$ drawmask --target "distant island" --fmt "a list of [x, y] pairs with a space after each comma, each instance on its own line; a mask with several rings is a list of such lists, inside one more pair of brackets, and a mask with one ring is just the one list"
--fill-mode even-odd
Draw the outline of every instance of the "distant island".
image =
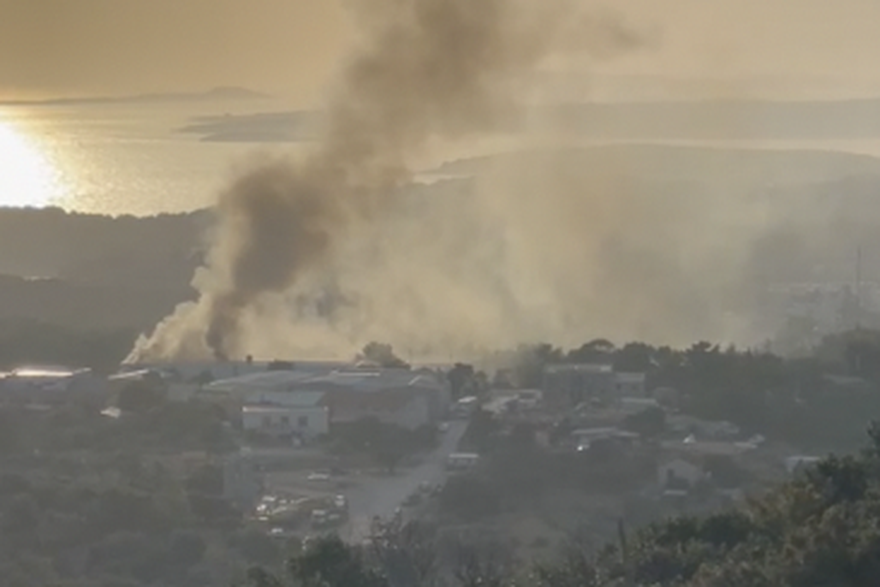
[[180, 102], [217, 101], [250, 100], [262, 100], [271, 99], [270, 95], [237, 86], [224, 86], [201, 92], [152, 93], [123, 96], [99, 96], [37, 100], [21, 100], [0, 102], [4, 106], [49, 106], [72, 105], [111, 104], [124, 104]]
[[316, 133], [316, 129], [322, 119], [320, 113], [312, 111], [295, 111], [293, 112], [273, 112], [243, 115], [203, 116], [192, 119], [190, 124], [177, 130], [182, 133], [201, 135], [200, 140], [207, 142], [257, 142], [261, 143], [280, 142], [296, 142], [314, 140]]
[[[534, 119], [544, 121], [549, 129], [565, 129], [570, 135], [596, 140], [632, 141], [647, 140], [711, 140], [716, 141], [783, 140], [801, 141], [820, 140], [863, 140], [880, 138], [880, 98], [872, 99], [810, 101], [730, 100], [617, 102], [563, 102], [532, 107]], [[321, 113], [316, 111], [291, 111], [287, 112], [270, 112], [195, 119], [180, 132], [201, 135], [201, 140], [211, 142], [296, 142], [312, 139], [321, 121]], [[218, 94], [204, 94], [200, 96], [237, 97], [234, 91], [222, 91]], [[515, 133], [523, 130], [514, 124], [503, 130]]]

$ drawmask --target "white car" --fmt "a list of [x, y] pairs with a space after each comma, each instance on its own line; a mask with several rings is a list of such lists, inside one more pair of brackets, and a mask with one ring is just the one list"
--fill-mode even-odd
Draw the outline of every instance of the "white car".
[[308, 475], [307, 480], [311, 482], [324, 482], [330, 480], [330, 475], [326, 473], [313, 472]]

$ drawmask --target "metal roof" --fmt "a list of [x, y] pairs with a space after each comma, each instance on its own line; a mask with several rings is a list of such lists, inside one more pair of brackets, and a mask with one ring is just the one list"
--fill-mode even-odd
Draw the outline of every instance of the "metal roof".
[[444, 385], [434, 377], [402, 369], [375, 369], [365, 370], [353, 369], [316, 373], [312, 371], [264, 371], [213, 382], [205, 386], [205, 390], [229, 393], [269, 391], [276, 392], [322, 392], [342, 389], [367, 393], [395, 389], [440, 389]]

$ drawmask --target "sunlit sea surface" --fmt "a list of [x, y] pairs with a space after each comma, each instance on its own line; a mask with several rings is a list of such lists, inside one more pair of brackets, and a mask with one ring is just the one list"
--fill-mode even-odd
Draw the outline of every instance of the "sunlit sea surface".
[[[261, 103], [124, 104], [102, 105], [0, 107], [0, 206], [58, 206], [71, 210], [100, 213], [145, 215], [192, 210], [212, 204], [223, 186], [243, 163], [247, 154], [262, 148], [254, 144], [204, 142], [199, 135], [179, 132], [194, 116], [236, 114], [285, 109], [283, 104]], [[291, 147], [273, 146], [277, 150]]]
[[[182, 212], [212, 205], [223, 188], [245, 166], [251, 155], [261, 152], [296, 152], [303, 145], [207, 142], [199, 135], [180, 132], [194, 117], [291, 111], [287, 104], [263, 100], [224, 103], [102, 104], [54, 106], [0, 106], [0, 206], [59, 206], [66, 209], [91, 213], [148, 215], [164, 212]], [[768, 148], [812, 148], [845, 151], [880, 156], [880, 141], [827, 141], [823, 142], [769, 141], [753, 144], [740, 142], [735, 145]], [[674, 141], [678, 144], [731, 145], [720, 141]]]

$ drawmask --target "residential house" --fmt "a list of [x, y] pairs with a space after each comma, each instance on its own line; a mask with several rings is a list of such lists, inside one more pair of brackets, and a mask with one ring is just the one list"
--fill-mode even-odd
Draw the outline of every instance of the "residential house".
[[617, 398], [644, 398], [647, 396], [645, 383], [646, 379], [645, 373], [638, 373], [616, 372], [614, 376], [615, 391]]
[[706, 475], [702, 467], [692, 459], [681, 457], [677, 457], [670, 460], [665, 461], [658, 467], [657, 478], [658, 483], [661, 488], [676, 490], [689, 489], [706, 477]]
[[595, 445], [602, 443], [612, 443], [624, 446], [630, 446], [639, 438], [638, 434], [622, 430], [615, 427], [597, 427], [595, 428], [587, 428], [577, 429], [571, 432], [571, 436], [578, 451], [584, 451], [589, 449]]
[[544, 368], [542, 388], [544, 399], [548, 405], [559, 407], [574, 406], [587, 401], [610, 401], [614, 396], [616, 388], [616, 379], [611, 365], [599, 364], [551, 364]]

